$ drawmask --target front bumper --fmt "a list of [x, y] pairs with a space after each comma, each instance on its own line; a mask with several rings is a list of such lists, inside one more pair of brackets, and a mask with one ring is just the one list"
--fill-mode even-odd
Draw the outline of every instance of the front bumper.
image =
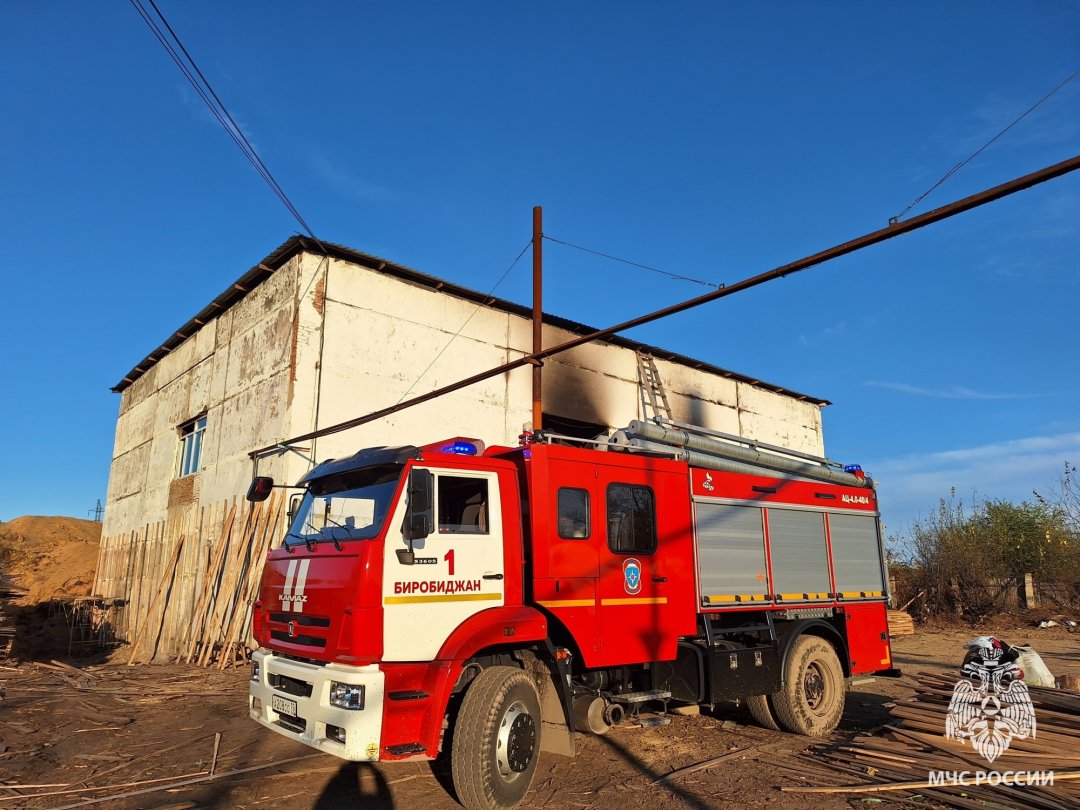
[[[349, 760], [366, 762], [379, 760], [384, 698], [384, 674], [376, 664], [360, 667], [353, 667], [337, 664], [315, 665], [277, 656], [264, 648], [252, 654], [252, 662], [259, 666], [259, 678], [249, 682], [249, 714], [252, 719], [271, 730], [324, 752]], [[343, 709], [330, 705], [329, 698], [331, 681], [364, 687], [364, 707], [360, 709]], [[273, 708], [274, 695], [296, 704], [296, 716], [284, 714]], [[288, 679], [289, 689], [276, 689], [270, 685], [272, 676], [277, 679]], [[345, 741], [341, 742], [328, 732], [328, 725], [345, 731]], [[308, 686], [310, 697], [305, 695]]]

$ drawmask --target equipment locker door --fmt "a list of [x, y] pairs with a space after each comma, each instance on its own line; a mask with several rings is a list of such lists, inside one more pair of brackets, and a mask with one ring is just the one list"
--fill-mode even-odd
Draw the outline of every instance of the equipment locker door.
[[[673, 525], [684, 521], [682, 509], [672, 509], [670, 516], [661, 506], [670, 495], [664, 491], [665, 476], [646, 470], [600, 466], [598, 470], [597, 497], [603, 519], [598, 527], [599, 575], [599, 622], [603, 666], [674, 659], [678, 636], [694, 632], [693, 618], [686, 622], [685, 595], [692, 592], [692, 551], [688, 526]], [[684, 482], [682, 498], [687, 501]]]

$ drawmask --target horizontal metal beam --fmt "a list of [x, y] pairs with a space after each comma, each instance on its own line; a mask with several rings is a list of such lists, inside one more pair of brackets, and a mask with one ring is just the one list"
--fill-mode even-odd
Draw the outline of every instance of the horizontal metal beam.
[[787, 276], [938, 222], [1080, 169], [1080, 154], [1061, 162], [969, 196], [910, 219], [891, 223], [886, 227], [844, 242], [806, 257], [688, 300], [576, 338], [503, 364], [389, 407], [252, 451], [249, 455], [253, 458], [278, 450], [279, 445], [305, 441], [358, 427], [519, 368], [565, 352], [583, 345], [702, 305], [773, 280]]

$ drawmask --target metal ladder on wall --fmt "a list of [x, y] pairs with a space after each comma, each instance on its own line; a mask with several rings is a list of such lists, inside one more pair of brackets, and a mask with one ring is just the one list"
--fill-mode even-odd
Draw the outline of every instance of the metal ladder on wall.
[[641, 350], [636, 350], [637, 360], [639, 393], [642, 409], [642, 421], [653, 421], [659, 423], [661, 419], [672, 420], [672, 414], [666, 391], [652, 355]]

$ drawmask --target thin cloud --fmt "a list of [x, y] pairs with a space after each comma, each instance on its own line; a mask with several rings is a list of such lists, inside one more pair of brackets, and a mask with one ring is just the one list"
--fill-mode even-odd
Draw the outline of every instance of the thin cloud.
[[[1080, 126], [1070, 113], [1071, 107], [1076, 97], [1076, 80], [1074, 80], [1013, 128], [1005, 137], [1013, 147], [1033, 145], [1054, 144], [1073, 141], [1080, 131]], [[991, 92], [974, 111], [974, 116], [988, 132], [995, 133], [1007, 126], [1036, 99], [1024, 102], [1017, 98], [1010, 98]]]
[[[179, 89], [182, 104], [199, 120], [216, 128], [222, 129], [223, 125], [208, 107], [201, 97], [196, 94], [188, 84], [182, 84]], [[239, 129], [252, 145], [258, 153], [259, 148], [256, 142], [252, 127], [242, 114], [229, 107], [229, 113]]]
[[957, 496], [969, 501], [975, 493], [981, 498], [1004, 498], [1015, 502], [1032, 498], [1032, 490], [1050, 489], [1058, 479], [1065, 462], [1080, 460], [1080, 431], [1039, 436], [920, 454], [912, 454], [874, 461], [869, 458], [864, 466], [877, 479], [883, 514], [891, 534], [904, 531], [913, 521], [934, 511], [940, 498], [947, 498], [954, 489]]
[[[968, 111], [957, 115], [938, 132], [938, 143], [958, 155], [964, 155], [977, 149], [1008, 126], [1042, 95], [1036, 88], [1032, 97], [1006, 96], [993, 91]], [[1056, 94], [1014, 126], [993, 145], [990, 149], [1013, 149], [1070, 143], [1080, 134], [1080, 125], [1070, 113], [1080, 90], [1080, 77], [1059, 90]]]
[[980, 265], [980, 269], [992, 275], [1007, 279], [1026, 278], [1045, 272], [1047, 268], [1045, 262], [1027, 257], [1014, 258], [1006, 260], [999, 256], [992, 256], [983, 261]]
[[399, 196], [396, 192], [362, 178], [342, 168], [334, 163], [323, 154], [317, 152], [310, 155], [309, 163], [315, 174], [340, 195], [361, 202], [386, 202]]
[[802, 345], [811, 345], [845, 334], [847, 330], [847, 326], [846, 321], [842, 321], [831, 326], [828, 326], [817, 332], [809, 335], [803, 334], [799, 335], [799, 340]]
[[970, 400], [1010, 400], [1034, 398], [1041, 395], [1029, 393], [998, 393], [980, 392], [961, 386], [951, 386], [939, 389], [921, 387], [905, 383], [900, 383], [876, 381], [866, 381], [865, 386], [897, 391], [915, 396], [943, 399]]

